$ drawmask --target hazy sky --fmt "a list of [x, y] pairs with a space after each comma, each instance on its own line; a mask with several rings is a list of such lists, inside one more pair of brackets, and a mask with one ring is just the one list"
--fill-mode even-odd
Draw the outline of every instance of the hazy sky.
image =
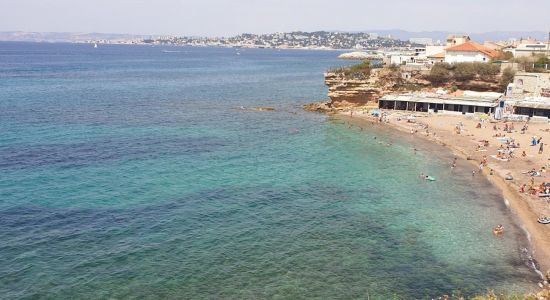
[[213, 36], [230, 35], [244, 32], [261, 33], [284, 31], [404, 29], [412, 31], [441, 30], [464, 32], [550, 30], [550, 0], [344, 0], [148, 0], [0, 0], [0, 31], [21, 30], [25, 31], [90, 32], [152, 34], [203, 35]]

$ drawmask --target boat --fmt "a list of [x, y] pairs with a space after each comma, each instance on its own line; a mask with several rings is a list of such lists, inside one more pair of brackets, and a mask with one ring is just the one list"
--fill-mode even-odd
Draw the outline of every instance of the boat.
[[550, 218], [548, 217], [540, 217], [537, 221], [539, 222], [537, 223], [544, 224], [550, 224]]
[[435, 181], [436, 179], [434, 177], [430, 176], [426, 176], [426, 178], [425, 179], [429, 181]]
[[96, 43], [94, 43], [94, 48], [98, 48], [98, 44]]

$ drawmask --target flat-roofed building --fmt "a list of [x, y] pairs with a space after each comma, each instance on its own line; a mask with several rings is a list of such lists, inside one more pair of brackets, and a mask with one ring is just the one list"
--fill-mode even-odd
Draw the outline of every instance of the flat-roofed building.
[[504, 51], [512, 53], [515, 57], [529, 57], [535, 55], [550, 55], [550, 44], [548, 43], [536, 42], [538, 43], [529, 43], [521, 44], [514, 48], [515, 47], [506, 48]]
[[483, 113], [490, 114], [495, 112], [501, 100], [503, 94], [499, 93], [479, 92], [466, 91], [461, 95], [451, 95], [445, 94], [423, 93], [393, 94], [384, 96], [379, 99], [379, 108], [384, 109], [399, 110], [417, 112], [450, 113], [453, 114], [466, 114]]

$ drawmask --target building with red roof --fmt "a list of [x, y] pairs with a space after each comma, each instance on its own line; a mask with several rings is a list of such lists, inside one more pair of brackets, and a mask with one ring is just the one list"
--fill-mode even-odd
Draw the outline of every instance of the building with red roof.
[[469, 41], [455, 46], [453, 46], [445, 49], [445, 62], [449, 63], [468, 62], [488, 62], [499, 57], [499, 52], [495, 50], [474, 42], [473, 41]]

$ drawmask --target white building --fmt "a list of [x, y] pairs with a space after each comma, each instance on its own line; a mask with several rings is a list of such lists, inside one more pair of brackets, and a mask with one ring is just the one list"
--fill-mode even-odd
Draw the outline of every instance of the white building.
[[464, 34], [462, 35], [449, 35], [447, 38], [447, 47], [451, 47], [459, 45], [470, 41], [471, 40], [469, 36]]
[[414, 55], [410, 55], [400, 54], [398, 55], [391, 55], [390, 60], [390, 64], [398, 65], [410, 63], [414, 63], [415, 61], [416, 56]]
[[379, 108], [384, 109], [401, 110], [417, 112], [425, 112], [451, 114], [459, 114], [463, 115], [470, 114], [479, 114], [483, 113], [488, 114], [494, 113], [501, 102], [502, 94], [498, 93], [464, 91], [463, 95], [457, 96], [425, 93], [392, 94], [383, 96], [379, 100]]
[[471, 41], [469, 41], [462, 44], [455, 46], [450, 47], [445, 49], [445, 62], [449, 63], [470, 62], [488, 62], [493, 59], [496, 59], [499, 55], [498, 51], [488, 48], [484, 46]]
[[446, 46], [438, 45], [429, 45], [427, 46], [426, 47], [426, 56], [430, 56], [442, 53], [444, 53], [445, 47]]
[[524, 97], [528, 96], [533, 97], [547, 97], [550, 102], [550, 73], [536, 73], [518, 72], [514, 77], [514, 81], [508, 85], [507, 96], [512, 97]]
[[409, 42], [422, 45], [433, 45], [433, 39], [429, 38], [411, 38], [410, 37]]
[[529, 43], [521, 44], [514, 48], [513, 47], [504, 49], [504, 51], [511, 52], [514, 56], [515, 57], [529, 57], [533, 55], [540, 54], [546, 54], [546, 55], [550, 54], [550, 43], [546, 43], [539, 42], [535, 43]]

